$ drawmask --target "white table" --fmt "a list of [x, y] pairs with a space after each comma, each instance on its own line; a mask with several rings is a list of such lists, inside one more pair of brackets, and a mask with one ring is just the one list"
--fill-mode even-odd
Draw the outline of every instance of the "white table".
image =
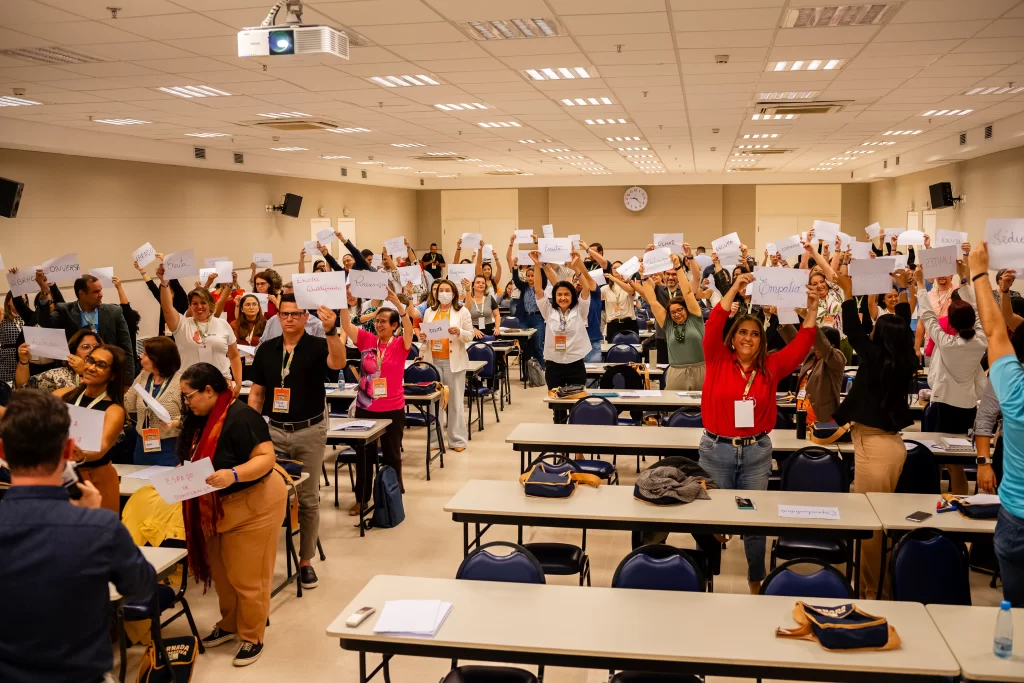
[[[922, 442], [927, 441], [936, 442], [935, 448], [929, 447], [935, 457], [936, 462], [943, 463], [968, 464], [974, 464], [977, 455], [975, 451], [968, 451], [946, 450], [939, 447], [937, 443], [940, 438], [965, 438], [965, 435], [936, 432], [921, 432], [903, 431], [900, 437], [905, 441], [913, 441]], [[853, 454], [854, 450], [852, 442], [835, 444], [839, 447], [839, 452]], [[930, 444], [924, 443], [927, 448]]]
[[[639, 410], [663, 412], [672, 412], [679, 408], [700, 408], [702, 395], [701, 391], [685, 392], [668, 389], [663, 390], [653, 389], [648, 391], [659, 392], [632, 398], [620, 396], [624, 393], [635, 393], [635, 390], [587, 389], [587, 395], [616, 393], [621, 395], [604, 397], [621, 410]], [[546, 396], [542, 399], [552, 410], [569, 408], [579, 400], [574, 398], [561, 398]], [[777, 406], [783, 410], [790, 409], [795, 410], [795, 400], [777, 399]], [[780, 396], [789, 396], [789, 394], [780, 394]]]
[[[869, 613], [885, 617], [901, 636], [902, 646], [895, 650], [832, 653], [809, 641], [776, 638], [776, 627], [796, 627], [791, 615], [796, 599], [787, 597], [635, 590], [543, 584], [523, 584], [377, 575], [370, 581], [327, 628], [327, 637], [338, 638], [343, 649], [359, 652], [360, 683], [367, 681], [366, 652], [439, 658], [596, 669], [628, 669], [740, 677], [857, 683], [920, 680], [926, 677], [956, 676], [961, 670], [923, 604], [858, 600], [857, 604]], [[401, 599], [439, 599], [454, 604], [436, 636], [429, 639], [376, 634], [372, 631], [387, 601]], [[362, 606], [374, 606], [377, 612], [356, 628], [345, 627], [345, 619]], [[832, 605], [843, 601], [815, 599], [815, 604]]]
[[[139, 549], [144, 557], [153, 567], [159, 580], [170, 574], [176, 564], [186, 556], [187, 552], [184, 548], [140, 546]], [[120, 600], [121, 596], [111, 582], [109, 587], [111, 601]]]
[[[609, 367], [621, 365], [621, 363], [595, 362], [589, 362], [585, 364], [588, 377], [601, 377]], [[665, 364], [650, 365], [645, 363], [650, 377], [660, 377], [669, 366]], [[638, 371], [642, 376], [642, 371]]]
[[964, 678], [969, 681], [1002, 682], [1019, 683], [1024, 682], [1024, 649], [1022, 635], [1024, 631], [1024, 608], [1012, 609], [1015, 640], [1013, 656], [1008, 659], [1000, 659], [993, 654], [993, 639], [998, 608], [977, 606], [929, 605], [926, 609], [933, 619], [950, 650], [958, 662]]

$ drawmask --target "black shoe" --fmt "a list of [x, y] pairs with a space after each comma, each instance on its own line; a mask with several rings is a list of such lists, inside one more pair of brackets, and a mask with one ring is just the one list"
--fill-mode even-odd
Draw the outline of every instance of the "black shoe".
[[233, 661], [234, 666], [238, 667], [247, 666], [255, 662], [260, 656], [264, 647], [262, 643], [255, 643], [243, 641]]
[[318, 586], [318, 579], [315, 571], [312, 566], [302, 566], [299, 568], [300, 580], [301, 586], [305, 589], [312, 589]]
[[215, 647], [225, 643], [236, 638], [238, 634], [222, 630], [219, 626], [215, 626], [212, 632], [206, 637], [202, 639], [202, 642], [205, 647]]

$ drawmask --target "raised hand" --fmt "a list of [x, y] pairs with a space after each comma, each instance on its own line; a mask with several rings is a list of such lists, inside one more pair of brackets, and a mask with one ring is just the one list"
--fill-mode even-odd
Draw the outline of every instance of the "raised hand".
[[987, 273], [989, 269], [989, 258], [986, 241], [982, 241], [977, 248], [969, 251], [968, 260], [971, 272], [976, 274]]

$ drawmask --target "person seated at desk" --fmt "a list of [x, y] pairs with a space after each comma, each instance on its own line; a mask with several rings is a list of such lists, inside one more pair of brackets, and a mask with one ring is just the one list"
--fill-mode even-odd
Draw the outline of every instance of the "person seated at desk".
[[139, 601], [150, 598], [156, 586], [155, 570], [138, 549], [116, 512], [100, 508], [100, 493], [90, 482], [77, 483], [82, 498], [70, 501], [68, 490], [62, 484], [76, 445], [69, 437], [70, 417], [61, 399], [42, 391], [28, 389], [15, 392], [0, 423], [0, 454], [11, 467], [11, 486], [0, 502], [0, 586], [4, 587], [3, 617], [0, 621], [0, 681], [7, 683], [97, 683], [114, 680], [106, 674], [113, 667], [109, 582], [126, 600]]

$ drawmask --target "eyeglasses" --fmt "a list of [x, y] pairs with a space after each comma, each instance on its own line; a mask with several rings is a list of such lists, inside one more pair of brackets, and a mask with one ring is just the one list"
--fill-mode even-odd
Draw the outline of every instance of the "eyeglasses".
[[190, 403], [191, 397], [200, 392], [202, 390], [195, 390], [187, 394], [182, 395], [183, 402]]
[[78, 350], [82, 350], [89, 351], [98, 348], [99, 344], [82, 343], [78, 346]]
[[89, 355], [84, 361], [86, 365], [96, 366], [95, 367], [101, 370], [105, 370], [110, 368], [111, 364], [105, 361], [96, 360]]
[[298, 319], [305, 314], [305, 311], [297, 311], [283, 312], [279, 311], [278, 314], [279, 317], [285, 320], [293, 319]]

